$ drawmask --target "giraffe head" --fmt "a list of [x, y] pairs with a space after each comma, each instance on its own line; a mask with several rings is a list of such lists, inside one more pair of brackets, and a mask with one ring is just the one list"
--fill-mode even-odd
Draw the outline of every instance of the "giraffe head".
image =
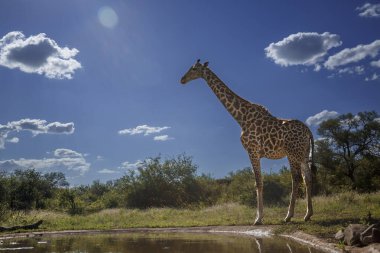
[[204, 69], [206, 69], [208, 65], [208, 61], [203, 64], [200, 63], [200, 59], [198, 59], [196, 63], [192, 66], [190, 68], [187, 72], [181, 79], [181, 83], [184, 84], [185, 84], [190, 81], [201, 77], [203, 76]]

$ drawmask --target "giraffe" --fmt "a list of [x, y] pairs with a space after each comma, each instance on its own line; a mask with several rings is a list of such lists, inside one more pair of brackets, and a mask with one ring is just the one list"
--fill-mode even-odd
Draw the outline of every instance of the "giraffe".
[[263, 221], [263, 181], [261, 173], [260, 162], [260, 158], [277, 159], [287, 157], [289, 162], [292, 178], [292, 189], [290, 201], [287, 214], [284, 220], [288, 223], [294, 215], [294, 209], [295, 203], [298, 193], [298, 189], [302, 174], [306, 190], [307, 210], [303, 220], [308, 221], [313, 214], [311, 191], [312, 178], [311, 167], [314, 166], [313, 156], [314, 150], [314, 141], [313, 136], [309, 128], [302, 122], [298, 120], [276, 118], [262, 105], [252, 103], [242, 98], [236, 94], [215, 74], [209, 69], [207, 61], [202, 65], [199, 59], [187, 72], [181, 79], [182, 85], [192, 80], [200, 78], [204, 79], [215, 94], [227, 110], [240, 126], [242, 130], [240, 140], [250, 159], [255, 179], [255, 183], [257, 198], [257, 213], [254, 225], [260, 225]]

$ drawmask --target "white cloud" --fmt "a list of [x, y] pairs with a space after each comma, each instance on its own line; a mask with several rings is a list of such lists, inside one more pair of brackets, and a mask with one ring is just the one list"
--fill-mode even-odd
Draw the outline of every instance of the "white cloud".
[[104, 168], [106, 169], [99, 170], [98, 173], [103, 174], [115, 174], [120, 173], [120, 172], [116, 170], [108, 169]]
[[[75, 151], [67, 149], [58, 149], [54, 151], [55, 157], [51, 158], [35, 159], [26, 159], [22, 158], [17, 160], [16, 159], [6, 160], [0, 161], [0, 169], [7, 171], [13, 171], [16, 169], [27, 169], [32, 168], [44, 173], [55, 171], [60, 171], [69, 177], [78, 176], [84, 175], [90, 168], [90, 164], [85, 159], [83, 155]], [[68, 155], [66, 154], [76, 154], [74, 155]]]
[[368, 57], [372, 57], [373, 58], [377, 56], [380, 50], [380, 40], [376, 40], [370, 44], [364, 45], [361, 44], [353, 48], [347, 48], [329, 57], [327, 61], [323, 65], [328, 69], [332, 70], [338, 67], [352, 63], [355, 63], [360, 61]]
[[365, 70], [363, 66], [357, 66], [353, 67], [346, 67], [338, 70], [338, 73], [341, 74], [347, 73], [348, 74], [356, 74], [360, 75], [364, 74]]
[[356, 8], [356, 10], [360, 11], [359, 16], [364, 17], [380, 17], [380, 4], [374, 4], [366, 3], [360, 7]]
[[128, 170], [135, 170], [140, 167], [143, 163], [143, 161], [139, 160], [138, 160], [134, 163], [132, 163], [127, 161], [122, 163], [120, 167], [119, 168], [119, 169]]
[[[376, 40], [368, 44], [360, 44], [352, 48], [346, 48], [332, 55], [328, 56], [328, 51], [332, 48], [340, 46], [342, 43], [338, 35], [327, 32], [320, 34], [314, 32], [306, 33], [298, 32], [300, 33], [292, 34], [278, 42], [272, 43], [265, 49], [267, 57], [272, 59], [275, 63], [285, 67], [295, 65], [312, 66], [316, 72], [320, 71], [322, 67], [334, 72], [327, 77], [331, 78], [338, 77], [347, 74], [363, 75], [369, 72], [372, 74], [364, 79], [367, 81], [373, 81], [379, 78], [377, 73], [372, 73], [367, 61], [358, 65], [358, 63], [368, 58], [374, 58], [380, 54], [380, 40]], [[373, 60], [370, 64], [373, 67], [380, 68], [380, 60]], [[369, 4], [363, 5], [368, 7]], [[352, 66], [345, 66], [350, 64]]]
[[157, 127], [145, 125], [141, 125], [134, 128], [131, 128], [118, 131], [119, 134], [122, 135], [133, 135], [142, 134], [145, 136], [152, 134], [160, 133], [160, 132], [170, 128], [171, 127], [166, 126], [162, 127]]
[[319, 72], [321, 70], [322, 66], [319, 64], [315, 64], [314, 66], [314, 70], [315, 72]]
[[126, 161], [122, 163], [119, 167], [115, 168], [110, 168], [112, 169], [106, 168], [96, 171], [99, 173], [102, 174], [118, 174], [123, 173], [126, 171], [137, 170], [144, 162], [140, 160], [135, 161], [134, 163]]
[[6, 142], [13, 143], [18, 143], [19, 142], [19, 138], [15, 137], [14, 137], [10, 139], [6, 139]]
[[378, 122], [379, 124], [380, 122], [380, 118], [375, 118], [374, 121]]
[[378, 61], [373, 61], [369, 64], [371, 64], [371, 66], [375, 67], [380, 68], [380, 60], [376, 60]]
[[74, 131], [74, 123], [70, 122], [71, 123], [52, 122], [47, 124], [47, 120], [35, 119], [31, 119], [25, 118], [27, 119], [22, 119], [18, 121], [16, 121], [8, 122], [8, 124], [4, 126], [11, 131], [28, 131], [32, 132], [33, 135], [44, 134], [72, 134]]
[[17, 68], [24, 72], [42, 74], [49, 78], [64, 79], [71, 79], [74, 73], [77, 69], [81, 68], [81, 64], [76, 60], [74, 58], [79, 51], [75, 48], [61, 47], [53, 40], [49, 38], [43, 33], [26, 37], [21, 31], [10, 32], [0, 39], [0, 65], [7, 67], [11, 69]]
[[161, 136], [156, 136], [154, 137], [154, 141], [165, 141], [172, 140], [175, 138], [170, 137], [167, 135], [159, 135]]
[[327, 32], [321, 34], [314, 32], [301, 32], [294, 34], [292, 34], [282, 40], [275, 43], [271, 43], [265, 50], [267, 57], [272, 59], [277, 64], [282, 66], [301, 65], [316, 65], [314, 70], [318, 71], [321, 68], [316, 64], [322, 61], [324, 56], [326, 55], [329, 49], [340, 46], [342, 43], [338, 35]]
[[310, 126], [314, 125], [316, 126], [320, 124], [324, 121], [329, 119], [337, 117], [339, 113], [335, 111], [332, 111], [324, 110], [314, 115], [307, 118], [306, 123], [306, 124]]
[[[66, 123], [56, 122], [49, 123], [45, 120], [37, 119], [30, 119], [22, 119], [18, 121], [13, 121], [3, 125], [0, 124], [0, 149], [5, 149], [5, 141], [10, 141], [7, 138], [9, 133], [13, 132], [17, 133], [21, 131], [26, 131], [30, 132], [35, 136], [42, 134], [72, 134], [75, 130], [73, 122]], [[10, 142], [16, 143], [20, 140], [17, 138], [12, 138]]]
[[373, 75], [369, 77], [367, 77], [366, 76], [365, 81], [372, 81], [379, 80], [380, 79], [380, 75], [376, 74], [378, 73], [373, 73]]
[[319, 135], [316, 139], [317, 141], [321, 141], [328, 140], [326, 141], [330, 140], [326, 137], [321, 137]]
[[352, 118], [346, 119], [341, 119], [340, 122], [341, 126], [346, 129], [350, 129], [352, 125], [356, 125], [360, 120], [362, 118], [358, 115], [354, 115]]
[[2, 136], [4, 137], [0, 136], [0, 149], [4, 149], [5, 147], [5, 140], [4, 136]]
[[74, 158], [83, 157], [85, 156], [77, 152], [70, 149], [66, 149], [60, 148], [61, 149], [57, 149], [54, 151], [54, 155], [55, 157], [64, 158]]
[[61, 134], [72, 134], [74, 131], [74, 123], [70, 122], [71, 123], [67, 123], [53, 122], [54, 123], [49, 123], [43, 131], [42, 133]]
[[100, 155], [97, 155], [96, 158], [97, 161], [103, 161], [104, 159], [104, 157]]

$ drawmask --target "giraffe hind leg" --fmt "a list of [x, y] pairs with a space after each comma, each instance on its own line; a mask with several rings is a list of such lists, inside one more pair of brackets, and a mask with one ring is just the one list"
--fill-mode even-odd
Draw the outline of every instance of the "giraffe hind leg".
[[302, 174], [306, 190], [307, 208], [306, 214], [304, 218], [305, 221], [311, 220], [310, 219], [313, 214], [312, 200], [311, 196], [312, 186], [312, 176], [311, 169], [307, 161], [306, 161], [301, 164]]
[[292, 176], [292, 189], [289, 207], [288, 208], [288, 212], [284, 220], [285, 222], [289, 222], [294, 215], [294, 213], [295, 203], [298, 196], [298, 192], [300, 179], [301, 175], [300, 174], [300, 163], [289, 158], [289, 162]]

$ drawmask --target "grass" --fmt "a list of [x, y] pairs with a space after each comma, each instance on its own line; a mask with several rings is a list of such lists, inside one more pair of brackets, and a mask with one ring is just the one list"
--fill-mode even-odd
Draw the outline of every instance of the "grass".
[[[205, 208], [187, 209], [159, 208], [153, 208], [145, 210], [131, 209], [107, 209], [96, 213], [85, 215], [76, 215], [72, 216], [64, 213], [45, 211], [34, 211], [27, 213], [14, 213], [3, 226], [19, 225], [21, 224], [32, 223], [40, 219], [45, 220], [39, 229], [47, 231], [82, 229], [108, 229], [144, 227], [149, 228], [179, 227], [202, 226], [251, 225], [255, 217], [256, 209], [235, 203], [228, 203]], [[314, 215], [311, 222], [304, 222], [303, 219], [306, 204], [304, 200], [298, 200], [295, 211], [295, 216], [291, 222], [285, 224], [282, 220], [286, 214], [288, 207], [264, 207], [264, 223], [267, 225], [276, 225], [276, 232], [281, 233], [289, 233], [295, 231], [300, 231], [326, 238], [330, 238], [340, 229], [351, 223], [367, 223], [368, 212], [371, 212], [373, 218], [380, 220], [380, 193], [366, 194], [360, 194], [349, 192], [326, 197], [320, 196], [313, 198], [314, 210]]]
[[290, 224], [279, 227], [278, 232], [286, 232], [301, 231], [321, 237], [328, 238], [332, 237], [336, 232], [351, 223], [360, 223], [365, 224], [369, 223], [368, 218], [368, 214], [371, 213], [372, 219], [379, 221], [380, 219], [380, 193], [364, 194], [359, 194], [351, 192], [347, 192], [327, 197], [320, 196], [313, 198], [314, 214], [310, 222], [303, 222], [302, 217], [303, 216], [306, 204], [304, 200], [297, 202], [299, 202], [296, 207], [295, 218]]

